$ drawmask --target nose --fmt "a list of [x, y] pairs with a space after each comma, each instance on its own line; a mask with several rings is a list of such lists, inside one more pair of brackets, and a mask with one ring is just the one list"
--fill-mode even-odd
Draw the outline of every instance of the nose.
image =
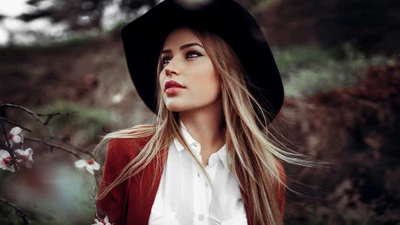
[[176, 65], [174, 65], [171, 63], [172, 61], [170, 62], [166, 65], [165, 70], [166, 76], [177, 75], [181, 74], [180, 73], [180, 72], [176, 67]]

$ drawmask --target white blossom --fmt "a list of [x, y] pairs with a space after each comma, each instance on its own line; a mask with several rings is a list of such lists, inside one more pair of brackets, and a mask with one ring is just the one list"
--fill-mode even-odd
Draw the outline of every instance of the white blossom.
[[30, 148], [25, 149], [27, 150], [23, 150], [19, 149], [15, 150], [16, 157], [18, 158], [18, 162], [23, 162], [27, 168], [31, 168], [33, 163], [33, 157], [32, 159], [33, 150]]
[[12, 148], [13, 142], [15, 143], [19, 143], [23, 142], [23, 137], [21, 133], [21, 131], [22, 131], [20, 127], [16, 127], [12, 128], [8, 135], [8, 139], [10, 140], [9, 142]]
[[13, 164], [12, 163], [12, 158], [8, 151], [4, 150], [0, 150], [0, 168], [4, 170], [8, 170], [12, 172], [15, 172], [15, 169]]
[[101, 165], [92, 159], [84, 160], [82, 159], [75, 162], [75, 166], [78, 168], [86, 169], [87, 171], [93, 175], [94, 175], [94, 170], [99, 170]]

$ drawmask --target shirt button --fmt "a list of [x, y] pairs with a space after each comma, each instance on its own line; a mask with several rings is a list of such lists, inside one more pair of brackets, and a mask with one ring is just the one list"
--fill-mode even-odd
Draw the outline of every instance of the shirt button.
[[204, 220], [204, 216], [205, 215], [201, 214], [198, 216], [198, 218], [200, 221]]
[[209, 185], [206, 181], [205, 186], [208, 187], [209, 187]]

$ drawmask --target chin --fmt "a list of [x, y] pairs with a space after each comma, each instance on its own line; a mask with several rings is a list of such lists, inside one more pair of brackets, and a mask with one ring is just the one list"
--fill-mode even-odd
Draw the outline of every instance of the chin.
[[180, 112], [185, 110], [185, 107], [181, 106], [183, 105], [177, 104], [166, 104], [166, 108], [170, 111], [175, 112]]
[[171, 103], [167, 103], [166, 106], [167, 109], [173, 112], [180, 112], [187, 111], [192, 109], [193, 108], [185, 104], [174, 102], [169, 102]]

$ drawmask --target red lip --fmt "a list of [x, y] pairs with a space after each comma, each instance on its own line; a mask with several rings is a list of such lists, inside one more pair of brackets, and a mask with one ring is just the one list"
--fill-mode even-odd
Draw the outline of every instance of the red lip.
[[172, 80], [170, 80], [166, 82], [164, 86], [165, 90], [167, 90], [167, 89], [172, 87], [181, 88], [185, 88], [184, 86], [177, 82]]

